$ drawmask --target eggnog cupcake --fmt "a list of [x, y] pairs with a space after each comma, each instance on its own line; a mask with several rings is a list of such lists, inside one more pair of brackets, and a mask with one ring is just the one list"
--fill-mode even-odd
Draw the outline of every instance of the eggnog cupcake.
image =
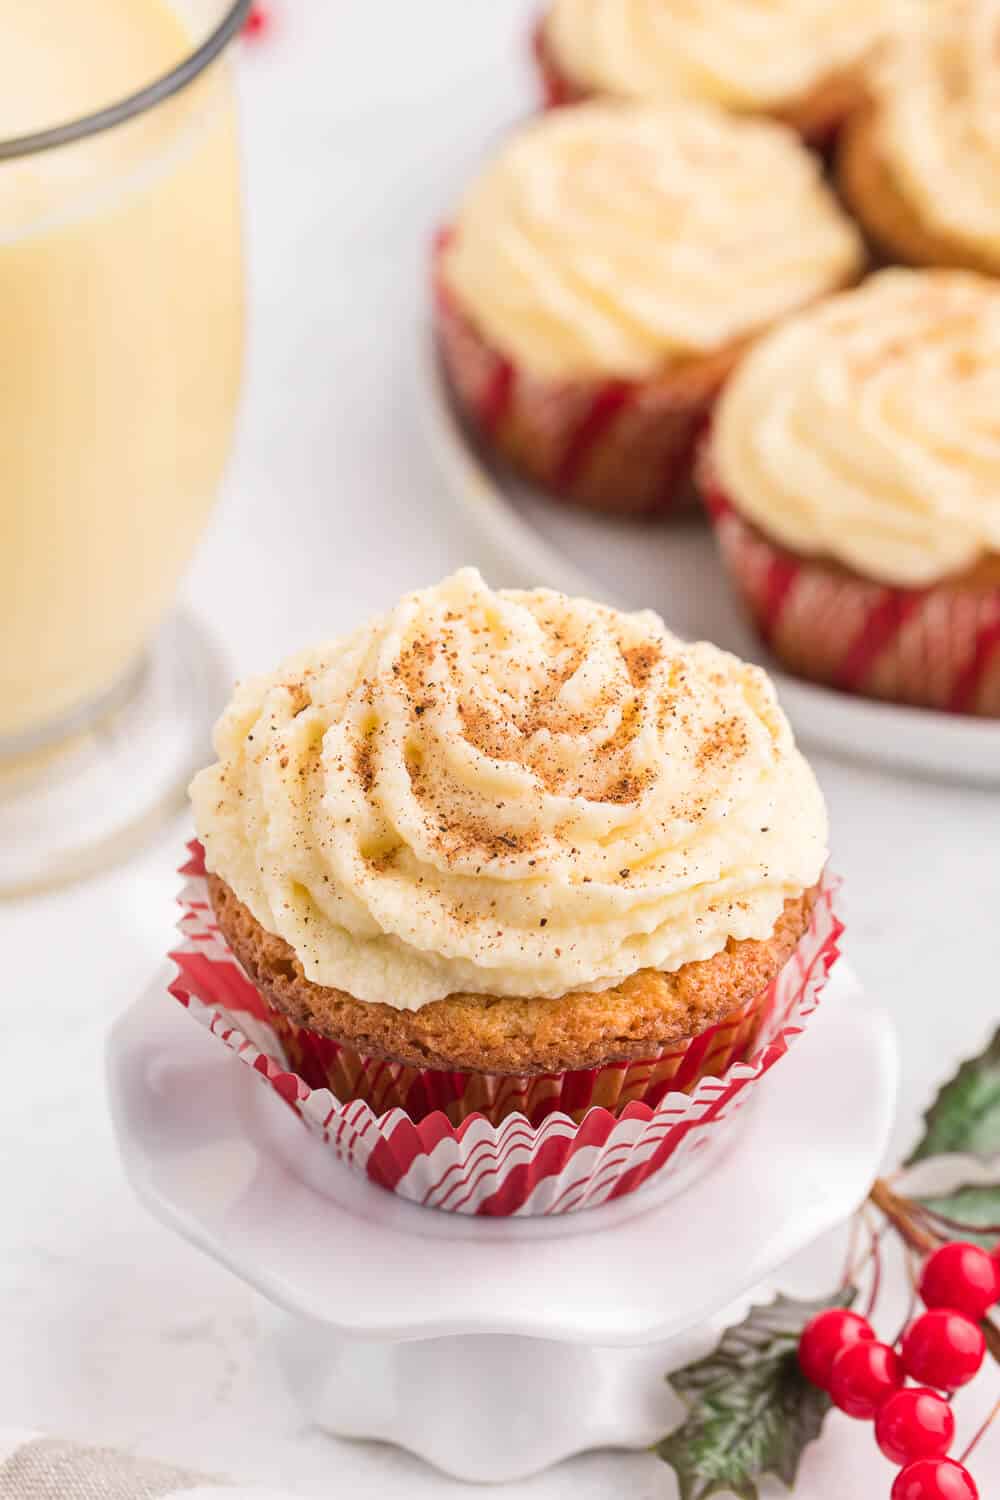
[[888, 270], [786, 323], [758, 344], [728, 386], [718, 409], [702, 476], [725, 559], [763, 638], [788, 669], [841, 689], [907, 704], [1000, 717], [1000, 285], [968, 272]]
[[762, 6], [758, 0], [565, 0], [552, 0], [536, 32], [535, 46], [549, 104], [571, 103], [595, 95], [634, 100], [688, 99], [747, 114], [765, 115], [782, 121], [812, 141], [828, 139], [863, 96], [863, 68], [887, 29], [891, 0], [779, 0]]
[[470, 568], [403, 601], [353, 634], [299, 655], [271, 675], [243, 683], [216, 728], [217, 762], [194, 779], [192, 798], [219, 928], [262, 997], [293, 1065], [309, 1085], [419, 1117], [439, 1107], [455, 1122], [476, 1111], [495, 1121], [517, 1110], [537, 1121], [556, 1108], [578, 1119], [595, 1103], [616, 1110], [719, 1075], [754, 1049], [782, 974], [807, 930], [826, 854], [826, 819], [821, 795], [763, 673], [706, 644], [682, 645], [652, 613], [629, 614], [548, 591], [493, 591]]
[[907, 22], [874, 75], [872, 101], [850, 121], [844, 132], [837, 168], [841, 190], [872, 241], [887, 258], [918, 266], [961, 267], [1000, 276], [1000, 0], [934, 0], [933, 4], [916, 4], [907, 13]]
[[436, 254], [437, 324], [442, 357], [457, 400], [487, 442], [514, 467], [554, 493], [585, 505], [618, 512], [666, 511], [688, 492], [692, 448], [724, 379], [750, 341], [781, 317], [857, 277], [864, 258], [861, 239], [824, 184], [818, 164], [787, 129], [769, 122], [743, 121], [700, 107], [590, 104], [549, 114], [514, 133], [466, 194]]

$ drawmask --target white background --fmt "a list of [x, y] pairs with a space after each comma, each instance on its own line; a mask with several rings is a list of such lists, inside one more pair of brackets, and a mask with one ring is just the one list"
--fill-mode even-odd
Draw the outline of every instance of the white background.
[[[427, 249], [432, 231], [486, 142], [534, 99], [525, 53], [531, 0], [282, 0], [273, 0], [280, 24], [268, 39], [242, 48], [252, 309], [250, 363], [240, 439], [224, 497], [187, 581], [186, 595], [228, 651], [234, 671], [269, 667], [283, 651], [344, 629], [400, 593], [479, 557], [476, 541], [442, 493], [414, 411], [415, 348], [425, 322]], [[254, 1304], [244, 1287], [147, 1218], [122, 1183], [103, 1102], [102, 1047], [109, 1021], [144, 985], [170, 942], [176, 862], [189, 826], [183, 818], [127, 866], [78, 888], [0, 910], [4, 979], [3, 1084], [0, 1090], [0, 1422], [130, 1445], [160, 1457], [319, 1496], [349, 1492], [380, 1499], [473, 1494], [390, 1449], [338, 1443], [304, 1430], [256, 1344]], [[890, 1009], [899, 1028], [904, 1074], [895, 1156], [911, 1142], [919, 1109], [958, 1059], [981, 1048], [998, 1016], [997, 797], [817, 758], [832, 814], [835, 865], [847, 877], [848, 951], [872, 998]], [[891, 1478], [862, 1427], [837, 1417], [807, 1459], [798, 1493], [817, 1500], [887, 1494]], [[593, 1455], [510, 1491], [524, 1497], [673, 1496], [670, 1474], [648, 1456]], [[984, 1494], [1000, 1479], [1000, 1426], [976, 1456]], [[960, 1428], [969, 1427], [988, 1399], [988, 1381], [961, 1401]]]

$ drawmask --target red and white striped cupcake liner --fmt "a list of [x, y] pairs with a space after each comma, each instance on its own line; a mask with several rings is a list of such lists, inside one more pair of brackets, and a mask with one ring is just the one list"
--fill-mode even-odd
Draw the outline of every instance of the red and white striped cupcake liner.
[[440, 257], [452, 231], [444, 230], [437, 238], [434, 253], [435, 329], [442, 362], [453, 394], [467, 420], [488, 448], [553, 496], [612, 514], [661, 515], [693, 507], [692, 461], [720, 387], [737, 355], [726, 351], [692, 362], [688, 368], [645, 381], [582, 379], [557, 381], [538, 377], [514, 363], [489, 343], [462, 311], [440, 273]]
[[[169, 990], [191, 1014], [286, 1101], [335, 1158], [412, 1202], [449, 1211], [484, 1216], [560, 1214], [611, 1200], [636, 1190], [654, 1174], [688, 1174], [711, 1145], [722, 1143], [757, 1084], [801, 1033], [818, 1006], [843, 930], [832, 904], [837, 881], [825, 875], [807, 929], [789, 961], [755, 1003], [683, 1046], [646, 1061], [530, 1079], [496, 1081], [523, 1093], [523, 1107], [494, 1122], [478, 1109], [462, 1110], [458, 1124], [448, 1117], [461, 1092], [484, 1087], [478, 1076], [407, 1069], [413, 1110], [380, 1107], [379, 1092], [399, 1096], [392, 1065], [375, 1058], [357, 1059], [370, 1098], [343, 1099], [328, 1086], [316, 1086], [294, 1070], [270, 1008], [245, 976], [218, 929], [208, 895], [202, 851], [196, 842], [182, 870], [187, 880], [180, 897], [182, 942], [170, 955], [179, 971]], [[323, 1077], [336, 1079], [337, 1064], [325, 1051], [318, 1061]], [[310, 1073], [318, 1060], [301, 1054]], [[671, 1071], [669, 1081], [658, 1071], [663, 1064]]]
[[584, 101], [590, 96], [590, 91], [573, 80], [558, 66], [546, 39], [544, 17], [538, 20], [532, 32], [532, 49], [542, 84], [544, 104], [546, 108], [556, 108]]
[[378, 1112], [399, 1107], [417, 1124], [438, 1110], [456, 1127], [475, 1113], [497, 1126], [512, 1113], [521, 1116], [535, 1129], [551, 1114], [561, 1112], [578, 1124], [594, 1106], [618, 1114], [635, 1101], [653, 1108], [670, 1092], [690, 1092], [703, 1078], [722, 1076], [730, 1065], [748, 1057], [767, 1021], [775, 996], [766, 989], [701, 1034], [639, 1060], [555, 1073], [529, 1074], [478, 1073], [413, 1067], [406, 1063], [368, 1056], [297, 1024], [272, 1007], [269, 1018], [290, 1065], [312, 1088], [328, 1087], [343, 1104], [361, 1098]]
[[772, 541], [747, 520], [720, 489], [706, 463], [701, 477], [703, 493], [723, 559], [762, 642], [794, 674], [839, 690], [911, 706], [989, 717], [1000, 717], [1000, 588], [944, 582], [920, 589], [881, 585], [824, 560], [802, 557]]

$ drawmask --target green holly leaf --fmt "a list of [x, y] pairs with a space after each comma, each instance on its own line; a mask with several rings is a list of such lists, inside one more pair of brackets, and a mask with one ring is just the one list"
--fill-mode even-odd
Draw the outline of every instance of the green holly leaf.
[[943, 1085], [925, 1117], [923, 1136], [907, 1161], [907, 1165], [944, 1153], [971, 1154], [987, 1160], [1000, 1154], [1000, 1029], [987, 1047], [979, 1056], [964, 1062], [954, 1077]]
[[706, 1500], [715, 1494], [732, 1494], [740, 1500], [759, 1500], [758, 1482], [769, 1473], [792, 1485], [804, 1447], [818, 1436], [831, 1403], [828, 1396], [805, 1379], [798, 1366], [797, 1349], [800, 1333], [811, 1318], [828, 1307], [851, 1305], [857, 1292], [850, 1287], [822, 1301], [799, 1301], [779, 1295], [772, 1303], [752, 1308], [743, 1322], [727, 1330], [714, 1353], [672, 1374], [669, 1383], [690, 1408], [685, 1423], [656, 1446], [656, 1454], [674, 1469], [682, 1500]]
[[916, 1201], [933, 1211], [963, 1226], [961, 1230], [942, 1225], [940, 1231], [943, 1237], [976, 1243], [991, 1251], [1000, 1237], [997, 1227], [1000, 1223], [1000, 1183], [994, 1184], [966, 1184], [945, 1195], [917, 1197]]

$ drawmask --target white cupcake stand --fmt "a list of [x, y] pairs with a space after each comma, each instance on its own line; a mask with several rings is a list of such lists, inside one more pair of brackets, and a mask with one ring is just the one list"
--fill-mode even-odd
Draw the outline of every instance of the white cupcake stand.
[[135, 1191], [157, 1217], [242, 1277], [265, 1298], [271, 1340], [290, 1387], [310, 1420], [337, 1435], [390, 1441], [467, 1480], [513, 1481], [590, 1447], [646, 1447], [677, 1423], [681, 1410], [663, 1376], [711, 1348], [720, 1330], [770, 1289], [773, 1275], [788, 1258], [851, 1214], [879, 1170], [893, 1116], [897, 1054], [885, 1014], [867, 1006], [842, 962], [809, 1029], [763, 1082], [722, 1155], [701, 1155], [695, 1179], [647, 1187], [612, 1204], [556, 1218], [481, 1220], [420, 1208], [395, 1197], [340, 1164], [279, 1099], [167, 997], [164, 975], [117, 1023], [109, 1042], [109, 1083], [114, 1122], [126, 1172]]

